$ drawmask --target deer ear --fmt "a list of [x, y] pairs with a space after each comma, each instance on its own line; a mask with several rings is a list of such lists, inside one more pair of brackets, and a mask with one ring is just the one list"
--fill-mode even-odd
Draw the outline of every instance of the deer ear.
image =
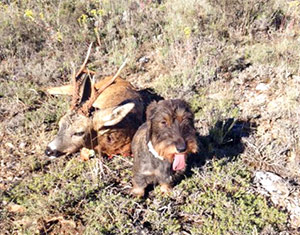
[[72, 85], [63, 85], [65, 86], [55, 87], [51, 87], [46, 89], [46, 92], [52, 95], [69, 95], [71, 96], [73, 94], [74, 88]]
[[103, 102], [102, 99], [102, 97], [98, 97], [94, 102], [92, 105], [94, 108], [101, 109], [101, 106]]
[[121, 121], [122, 121], [125, 116], [135, 107], [135, 104], [133, 103], [128, 103], [120, 106], [109, 108], [102, 110], [96, 111], [93, 117], [93, 124], [94, 128], [96, 131], [105, 126], [112, 126], [117, 124]]
[[83, 80], [82, 84], [80, 88], [80, 92], [79, 93], [81, 98], [80, 99], [79, 105], [81, 106], [83, 104], [88, 100], [89, 100], [92, 94], [92, 82], [90, 78], [87, 74], [84, 74], [85, 78]]

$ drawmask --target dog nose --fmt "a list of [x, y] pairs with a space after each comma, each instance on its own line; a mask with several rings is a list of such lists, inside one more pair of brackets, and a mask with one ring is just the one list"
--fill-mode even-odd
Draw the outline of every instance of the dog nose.
[[57, 157], [58, 153], [58, 152], [59, 151], [55, 150], [52, 149], [48, 146], [45, 151], [45, 154], [49, 157], [53, 156], [52, 157], [54, 156]]
[[181, 143], [176, 144], [176, 148], [178, 152], [184, 152], [187, 148], [186, 144], [183, 142]]

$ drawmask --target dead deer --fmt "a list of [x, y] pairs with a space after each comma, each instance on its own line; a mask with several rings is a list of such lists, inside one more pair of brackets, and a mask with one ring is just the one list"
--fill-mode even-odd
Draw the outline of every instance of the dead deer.
[[52, 94], [68, 94], [72, 93], [72, 102], [70, 110], [59, 120], [59, 129], [57, 135], [48, 145], [44, 153], [51, 158], [55, 158], [61, 155], [74, 153], [83, 147], [96, 150], [98, 153], [110, 156], [117, 154], [124, 155], [130, 155], [130, 147], [133, 136], [142, 122], [144, 109], [142, 98], [130, 83], [120, 78], [117, 74], [113, 77], [107, 77], [94, 84], [91, 78], [95, 73], [86, 70], [83, 65], [79, 72], [73, 76], [73, 85], [50, 89]]

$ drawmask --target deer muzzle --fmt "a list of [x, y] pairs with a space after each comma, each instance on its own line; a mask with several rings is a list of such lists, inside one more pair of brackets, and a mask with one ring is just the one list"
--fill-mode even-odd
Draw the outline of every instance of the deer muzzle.
[[53, 143], [52, 141], [47, 147], [45, 151], [45, 154], [51, 159], [57, 158], [58, 157], [64, 154], [63, 152], [59, 151]]

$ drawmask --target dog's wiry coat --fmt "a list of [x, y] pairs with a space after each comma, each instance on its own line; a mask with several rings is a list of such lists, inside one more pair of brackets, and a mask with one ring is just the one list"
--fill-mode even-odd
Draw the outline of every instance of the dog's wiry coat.
[[187, 154], [197, 152], [196, 132], [194, 126], [194, 117], [187, 103], [181, 100], [175, 99], [177, 100], [165, 100], [151, 103], [147, 109], [146, 116], [147, 120], [138, 130], [133, 138], [132, 147], [132, 151], [134, 158], [134, 165], [133, 170], [134, 174], [133, 183], [134, 185], [132, 193], [140, 196], [144, 195], [144, 190], [148, 184], [155, 183], [153, 184], [160, 183], [162, 191], [170, 191], [172, 182], [174, 171], [178, 171], [183, 172], [185, 168], [185, 158]]

